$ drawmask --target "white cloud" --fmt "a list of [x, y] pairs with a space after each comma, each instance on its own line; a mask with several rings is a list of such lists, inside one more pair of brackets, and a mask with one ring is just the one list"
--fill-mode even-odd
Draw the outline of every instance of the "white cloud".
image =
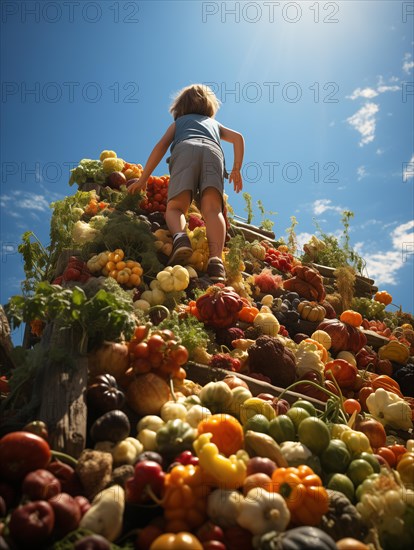
[[353, 100], [354, 100], [360, 97], [367, 99], [371, 99], [377, 96], [378, 96], [378, 92], [372, 88], [369, 88], [369, 87], [364, 89], [358, 88], [355, 89], [350, 96], [346, 96], [346, 98]]
[[380, 148], [379, 147], [376, 151], [377, 156], [378, 155], [382, 155], [384, 152], [384, 150]]
[[409, 162], [405, 164], [403, 171], [403, 182], [405, 182], [409, 179], [413, 178], [414, 176], [414, 153]]
[[353, 115], [347, 119], [347, 122], [361, 134], [361, 139], [359, 143], [361, 147], [373, 141], [375, 137], [376, 121], [375, 115], [378, 113], [379, 109], [378, 105], [369, 101]]
[[298, 250], [302, 251], [303, 249], [303, 245], [307, 243], [311, 238], [313, 234], [311, 233], [305, 232], [301, 232], [303, 233], [298, 233], [296, 237], [298, 248]]
[[381, 224], [381, 226], [383, 222], [379, 220], [375, 219], [370, 219], [368, 220], [367, 220], [359, 226], [359, 230], [362, 230], [369, 226]]
[[364, 243], [362, 242], [355, 244], [354, 249], [365, 259], [368, 275], [374, 279], [377, 286], [390, 285], [398, 285], [398, 271], [405, 266], [407, 261], [414, 253], [414, 219], [402, 224], [398, 225], [391, 233], [391, 249], [386, 251], [379, 251], [372, 253], [368, 252], [364, 252]]
[[406, 53], [404, 57], [404, 61], [403, 66], [402, 68], [405, 73], [409, 74], [414, 67], [414, 61], [413, 61], [411, 53]]
[[343, 208], [339, 206], [335, 206], [331, 204], [333, 202], [329, 199], [319, 199], [315, 201], [314, 202], [312, 206], [314, 215], [319, 215], [327, 211], [331, 210], [337, 212], [342, 212]]
[[43, 195], [32, 193], [23, 193], [17, 189], [16, 191], [12, 191], [12, 193], [8, 195], [2, 195], [0, 202], [0, 206], [4, 208], [8, 208], [12, 205], [14, 210], [20, 209], [37, 210], [35, 211], [45, 212], [49, 211], [49, 203]]
[[[382, 75], [379, 75], [377, 84], [376, 88], [371, 87], [361, 88], [359, 87], [354, 90], [351, 95], [345, 97], [352, 100], [360, 98], [367, 99], [372, 99], [377, 96], [386, 92], [395, 92], [400, 90], [400, 86], [396, 84], [392, 85], [386, 85]], [[391, 83], [392, 82], [399, 82], [399, 78], [394, 76], [389, 79]]]
[[377, 88], [378, 93], [384, 93], [389, 91], [392, 92], [398, 91], [400, 90], [400, 86], [398, 85], [390, 86], [382, 85]]
[[364, 165], [357, 167], [357, 171], [358, 181], [362, 180], [365, 176], [366, 178], [368, 174]]

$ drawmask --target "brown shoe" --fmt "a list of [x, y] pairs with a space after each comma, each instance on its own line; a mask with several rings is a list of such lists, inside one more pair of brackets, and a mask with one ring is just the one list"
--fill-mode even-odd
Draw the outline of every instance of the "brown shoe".
[[207, 269], [207, 273], [210, 279], [215, 283], [220, 282], [225, 282], [226, 278], [226, 274], [224, 266], [222, 260], [218, 258], [211, 258], [208, 263]]
[[173, 242], [173, 249], [170, 257], [168, 261], [167, 266], [181, 265], [185, 265], [188, 261], [192, 255], [193, 251], [190, 240], [186, 234], [177, 238]]

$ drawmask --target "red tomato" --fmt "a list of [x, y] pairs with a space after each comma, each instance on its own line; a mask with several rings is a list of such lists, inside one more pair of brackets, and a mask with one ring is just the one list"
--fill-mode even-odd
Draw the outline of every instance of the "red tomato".
[[396, 458], [392, 450], [388, 447], [379, 447], [376, 452], [376, 454], [384, 458], [391, 468], [393, 468], [396, 464]]
[[135, 356], [135, 357], [142, 358], [148, 358], [150, 353], [149, 350], [148, 344], [145, 342], [139, 342], [135, 347], [134, 351], [133, 352]]
[[395, 445], [390, 445], [389, 447], [394, 454], [396, 459], [396, 463], [398, 463], [402, 456], [404, 454], [407, 452], [407, 448], [404, 445], [400, 444], [393, 444]]
[[180, 366], [184, 364], [188, 361], [189, 354], [187, 349], [182, 345], [178, 345], [175, 349], [171, 350], [170, 354], [170, 358]]
[[40, 468], [46, 468], [51, 459], [51, 451], [48, 443], [42, 438], [32, 433], [23, 431], [16, 431], [5, 435], [0, 440], [0, 462], [2, 466], [0, 474], [2, 478], [13, 481], [22, 479], [27, 473]]
[[361, 410], [361, 405], [358, 400], [354, 399], [346, 399], [343, 403], [343, 407], [346, 413], [351, 415], [356, 410], [358, 414]]
[[149, 330], [148, 326], [144, 325], [140, 325], [136, 327], [134, 331], [134, 339], [140, 342], [145, 339], [147, 335]]
[[151, 353], [162, 350], [165, 348], [165, 344], [164, 340], [161, 335], [157, 334], [153, 334], [153, 335], [149, 337], [147, 341], [148, 347]]

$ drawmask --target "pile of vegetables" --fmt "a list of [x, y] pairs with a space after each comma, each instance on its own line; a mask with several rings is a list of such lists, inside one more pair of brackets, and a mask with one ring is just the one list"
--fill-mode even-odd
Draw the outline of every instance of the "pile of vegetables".
[[[228, 278], [227, 284], [213, 284], [205, 272], [209, 248], [200, 214], [192, 212], [190, 236], [194, 252], [187, 266], [166, 266], [172, 243], [164, 218], [169, 176], [151, 177], [145, 194], [128, 196], [127, 185], [141, 176], [142, 165], [125, 161], [108, 149], [95, 161], [84, 158], [70, 177], [82, 190], [54, 205], [50, 244], [44, 248], [32, 234], [25, 234], [21, 247], [26, 273], [22, 296], [13, 296], [5, 308], [12, 327], [25, 323], [33, 328], [31, 349], [14, 349], [15, 369], [1, 373], [1, 410], [5, 418], [0, 445], [0, 547], [23, 547], [161, 550], [172, 548], [195, 550], [314, 548], [409, 549], [414, 541], [414, 389], [413, 326], [410, 314], [391, 313], [392, 296], [379, 290], [372, 299], [344, 296], [344, 308], [327, 292], [321, 274], [304, 260], [326, 252], [324, 243], [313, 237], [301, 259], [285, 244], [264, 239], [247, 243], [241, 234], [228, 238], [223, 258]], [[54, 326], [81, 333], [80, 353], [88, 358], [88, 379], [84, 381], [88, 415], [86, 448], [75, 458], [49, 446], [47, 433], [54, 429], [31, 417], [17, 429], [6, 421], [27, 404], [46, 357], [58, 351], [45, 348], [47, 335]], [[207, 373], [203, 386], [193, 374], [195, 364]], [[372, 333], [382, 342], [368, 346]]]

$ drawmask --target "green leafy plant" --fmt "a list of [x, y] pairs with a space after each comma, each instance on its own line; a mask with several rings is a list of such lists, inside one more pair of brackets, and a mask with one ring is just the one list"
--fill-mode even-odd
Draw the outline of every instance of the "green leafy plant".
[[272, 231], [274, 224], [274, 222], [265, 216], [273, 216], [277, 214], [277, 212], [271, 211], [266, 211], [263, 204], [261, 200], [257, 200], [257, 205], [260, 212], [262, 216], [262, 219], [260, 225], [261, 228], [268, 231]]
[[286, 232], [288, 236], [287, 247], [288, 245], [289, 251], [293, 254], [295, 254], [297, 250], [297, 240], [296, 233], [295, 229], [298, 222], [295, 216], [290, 216], [291, 224], [286, 230]]
[[197, 320], [194, 316], [190, 315], [181, 319], [176, 311], [172, 311], [169, 317], [162, 321], [158, 326], [162, 329], [169, 329], [173, 331], [175, 335], [187, 349], [191, 358], [191, 356], [195, 349], [200, 348], [208, 348], [211, 342], [214, 342], [214, 334], [206, 329], [204, 323]]
[[249, 225], [252, 221], [253, 217], [252, 196], [249, 193], [245, 192], [243, 194], [243, 198], [245, 201], [245, 206], [244, 210], [247, 214], [247, 222]]
[[87, 181], [99, 183], [104, 183], [106, 178], [103, 168], [102, 162], [100, 160], [86, 159], [82, 159], [77, 167], [71, 170], [71, 175], [69, 181], [69, 185], [76, 183], [80, 185], [87, 182]]
[[227, 243], [228, 252], [226, 256], [226, 268], [229, 279], [231, 279], [238, 275], [240, 271], [240, 266], [243, 259], [243, 251], [246, 244], [246, 240], [242, 234], [238, 234], [233, 237], [231, 237]]
[[98, 236], [91, 242], [86, 244], [82, 250], [82, 254], [85, 259], [92, 254], [100, 253], [105, 250], [114, 250], [120, 247], [124, 252], [126, 258], [135, 260], [140, 262], [146, 275], [153, 276], [163, 269], [163, 266], [159, 260], [154, 245], [155, 238], [151, 231], [151, 227], [147, 220], [143, 220], [136, 214], [130, 211], [124, 212], [115, 211], [109, 215], [107, 223], [102, 228]]
[[[70, 288], [65, 288], [45, 282], [39, 283], [34, 294], [28, 297], [14, 296], [10, 299], [5, 309], [12, 328], [18, 328], [22, 322], [29, 323], [34, 320], [38, 319], [47, 323], [58, 322], [63, 329], [78, 328], [82, 329], [82, 341], [80, 347], [82, 351], [87, 338], [98, 340], [116, 340], [124, 337], [129, 338], [132, 334], [136, 324], [136, 320], [131, 296], [126, 292], [111, 278], [107, 278], [100, 281], [101, 288], [89, 296], [88, 282], [85, 286], [85, 290], [77, 286]], [[96, 286], [96, 281], [91, 284]]]
[[330, 267], [336, 268], [344, 266], [348, 266], [353, 267], [358, 274], [362, 274], [366, 268], [366, 264], [362, 257], [353, 250], [350, 245], [350, 239], [349, 235], [350, 221], [354, 216], [353, 212], [344, 209], [341, 215], [341, 220], [343, 227], [342, 235], [339, 239], [324, 232], [315, 219], [314, 221], [316, 228], [320, 235], [319, 239], [324, 243], [324, 247], [316, 252], [316, 256], [311, 256], [305, 252], [301, 258], [302, 262], [315, 262]]

